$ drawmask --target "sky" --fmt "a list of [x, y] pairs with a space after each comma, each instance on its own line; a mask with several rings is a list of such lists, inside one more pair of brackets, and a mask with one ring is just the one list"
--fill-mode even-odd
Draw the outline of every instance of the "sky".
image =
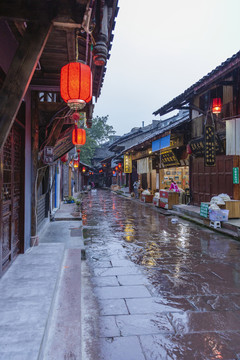
[[100, 95], [95, 105], [94, 116], [102, 116], [109, 115], [108, 124], [112, 125], [118, 136], [129, 132], [132, 128], [150, 124], [154, 120], [160, 120], [160, 115], [154, 116], [153, 112], [180, 94], [227, 59], [240, 50], [240, 0], [234, 0], [135, 0], [119, 0], [119, 10], [114, 31], [114, 37], [111, 52], [111, 56], [107, 63], [107, 69]]

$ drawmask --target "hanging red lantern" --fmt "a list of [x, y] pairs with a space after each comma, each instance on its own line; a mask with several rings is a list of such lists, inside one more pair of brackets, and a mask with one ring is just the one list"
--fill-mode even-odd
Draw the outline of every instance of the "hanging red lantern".
[[217, 114], [221, 113], [222, 105], [222, 103], [221, 98], [213, 98], [212, 105], [212, 113]]
[[84, 166], [82, 169], [83, 174], [84, 173], [86, 172], [86, 168]]
[[84, 145], [86, 141], [86, 133], [84, 129], [76, 128], [75, 128], [72, 133], [72, 141], [74, 145]]
[[116, 171], [119, 169], [117, 165], [115, 168]]
[[62, 67], [61, 71], [61, 75], [60, 86], [61, 96], [66, 103], [73, 109], [80, 109], [84, 107], [86, 103], [90, 102], [92, 98], [92, 75], [91, 70], [89, 66], [79, 62], [72, 62]]
[[74, 168], [78, 168], [79, 165], [78, 160], [74, 160], [73, 164]]
[[66, 154], [61, 157], [61, 161], [64, 163], [68, 161], [68, 153]]
[[114, 176], [116, 173], [117, 172], [113, 170], [112, 174], [113, 173]]
[[118, 163], [118, 167], [121, 168], [122, 167], [121, 163]]

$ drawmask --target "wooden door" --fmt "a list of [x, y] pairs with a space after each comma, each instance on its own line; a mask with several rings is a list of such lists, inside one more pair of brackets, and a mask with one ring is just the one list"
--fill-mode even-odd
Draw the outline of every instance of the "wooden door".
[[232, 176], [233, 166], [233, 156], [218, 155], [216, 158], [216, 166], [210, 167], [206, 167], [204, 164], [204, 158], [191, 158], [190, 165], [190, 179], [191, 201], [193, 205], [199, 205], [203, 202], [209, 202], [213, 196], [219, 195], [221, 193], [225, 193], [232, 197], [233, 197], [233, 180]]
[[23, 251], [24, 237], [24, 146], [24, 127], [15, 123], [13, 126], [0, 154], [0, 187], [1, 191], [0, 208], [0, 277], [19, 253]]

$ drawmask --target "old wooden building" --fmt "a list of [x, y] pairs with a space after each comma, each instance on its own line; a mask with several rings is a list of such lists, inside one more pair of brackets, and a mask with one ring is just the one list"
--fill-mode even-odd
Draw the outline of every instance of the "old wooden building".
[[[239, 171], [240, 147], [239, 139], [240, 109], [240, 86], [240, 51], [228, 59], [174, 99], [154, 112], [154, 115], [164, 115], [176, 109], [188, 109], [191, 121], [190, 126], [190, 140], [187, 147], [190, 157], [189, 162], [190, 184], [191, 203], [198, 206], [202, 202], [206, 202], [210, 201], [211, 197], [223, 193], [228, 194], [231, 198], [236, 200], [240, 199], [239, 178], [234, 179], [233, 174]], [[216, 108], [216, 104], [220, 105]]]
[[[19, 252], [23, 252], [29, 247], [31, 242], [36, 244], [38, 232], [38, 220], [48, 214], [49, 204], [49, 184], [53, 185], [53, 179], [57, 179], [60, 163], [56, 166], [58, 159], [72, 148], [71, 133], [74, 122], [72, 118], [73, 112], [60, 97], [60, 72], [62, 67], [71, 62], [81, 61], [90, 66], [92, 73], [92, 91], [95, 99], [99, 97], [105, 74], [113, 39], [113, 31], [118, 10], [118, 0], [47, 0], [39, 1], [15, 0], [11, 1], [1, 0], [0, 5], [0, 160], [0, 185], [1, 189], [0, 208], [0, 276], [13, 260]], [[85, 117], [86, 126], [90, 127], [94, 105], [91, 100], [83, 110]], [[51, 148], [51, 156], [46, 157], [45, 150]]]

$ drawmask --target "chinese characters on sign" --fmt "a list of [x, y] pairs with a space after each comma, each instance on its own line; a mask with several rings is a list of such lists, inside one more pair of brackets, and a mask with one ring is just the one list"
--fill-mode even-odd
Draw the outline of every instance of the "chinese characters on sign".
[[165, 165], [179, 165], [179, 162], [177, 158], [173, 152], [173, 151], [170, 150], [170, 151], [165, 152], [161, 153], [161, 162]]
[[[200, 137], [202, 138], [195, 139], [190, 141], [189, 145], [192, 152], [196, 157], [205, 155], [204, 154], [204, 137]], [[216, 154], [223, 154], [225, 150], [224, 149], [224, 145], [220, 138], [215, 133], [215, 150]]]
[[194, 153], [194, 155], [199, 156], [203, 155], [204, 151], [204, 139], [202, 138], [200, 139], [194, 140], [189, 144], [191, 149], [192, 153]]
[[239, 184], [239, 169], [240, 168], [237, 167], [233, 168], [233, 184]]
[[205, 156], [204, 158], [205, 162], [205, 166], [215, 166], [216, 155], [215, 142], [215, 135], [214, 126], [210, 125], [206, 125], [205, 128]]
[[132, 159], [131, 155], [124, 155], [124, 173], [132, 173]]

